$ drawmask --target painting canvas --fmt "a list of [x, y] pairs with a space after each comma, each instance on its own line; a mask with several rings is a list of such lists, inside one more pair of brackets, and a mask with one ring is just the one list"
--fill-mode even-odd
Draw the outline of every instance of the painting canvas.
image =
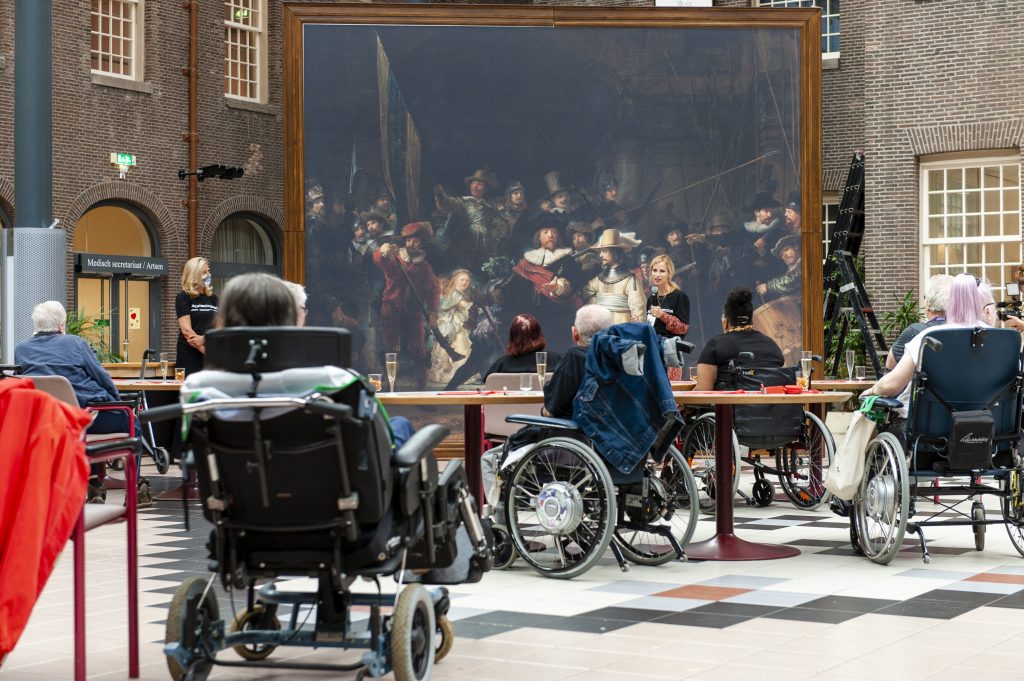
[[674, 264], [674, 280], [685, 294], [672, 312], [685, 326], [685, 338], [698, 347], [720, 332], [723, 300], [737, 286], [754, 290], [754, 327], [775, 338], [792, 364], [807, 343], [805, 285], [820, 289], [820, 218], [818, 178], [807, 173], [818, 121], [807, 113], [806, 25], [730, 25], [726, 19], [689, 26], [683, 20], [647, 25], [518, 25], [406, 20], [392, 7], [385, 21], [346, 22], [344, 16], [301, 26], [301, 185], [304, 240], [303, 263], [311, 324], [342, 326], [353, 332], [354, 366], [365, 373], [384, 373], [386, 352], [399, 356], [398, 390], [452, 389], [480, 385], [489, 366], [505, 352], [511, 319], [527, 313], [539, 320], [550, 352], [562, 353], [572, 344], [570, 329], [576, 309], [590, 302], [607, 306], [617, 321], [652, 321], [647, 308], [658, 300], [651, 286], [650, 262], [665, 253]]

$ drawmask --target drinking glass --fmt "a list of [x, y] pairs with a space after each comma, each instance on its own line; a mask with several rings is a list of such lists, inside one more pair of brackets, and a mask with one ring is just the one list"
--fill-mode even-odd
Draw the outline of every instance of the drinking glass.
[[796, 371], [796, 381], [797, 385], [804, 389], [808, 389], [808, 379], [809, 375], [802, 371]]
[[865, 380], [866, 376], [866, 366], [860, 365], [855, 367], [855, 371], [854, 375], [856, 380], [860, 381]]
[[397, 373], [397, 353], [386, 353], [385, 357], [386, 363], [386, 371], [388, 378], [390, 392], [395, 392], [395, 384]]
[[812, 351], [808, 350], [802, 350], [801, 353], [801, 359], [804, 360], [811, 360], [813, 355]]
[[536, 369], [540, 388], [543, 389], [546, 371], [547, 369], [547, 351], [538, 351], [536, 354]]
[[525, 392], [532, 390], [532, 374], [526, 373], [522, 373], [520, 376], [520, 390]]
[[845, 356], [845, 360], [847, 371], [847, 379], [852, 380], [854, 375], [855, 353], [853, 350], [846, 350]]
[[809, 379], [811, 374], [812, 366], [812, 360], [809, 358], [801, 358], [800, 363], [801, 371], [805, 377]]
[[122, 346], [123, 350], [122, 351], [123, 361], [128, 363], [129, 353], [129, 341], [127, 337], [122, 341]]
[[161, 352], [159, 355], [161, 377], [163, 381], [168, 381], [169, 359], [169, 352]]
[[178, 382], [183, 382], [185, 379], [185, 368], [175, 368], [175, 380]]
[[688, 368], [688, 376], [690, 381], [697, 381], [698, 368], [696, 366], [692, 366]]
[[373, 373], [368, 375], [368, 379], [370, 383], [374, 386], [375, 391], [380, 392], [382, 389], [382, 374], [378, 373]]

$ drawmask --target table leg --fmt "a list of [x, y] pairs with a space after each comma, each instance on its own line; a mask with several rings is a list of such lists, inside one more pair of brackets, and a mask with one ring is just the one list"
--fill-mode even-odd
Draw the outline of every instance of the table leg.
[[791, 557], [801, 554], [798, 548], [780, 545], [771, 545], [749, 542], [735, 536], [734, 529], [732, 483], [731, 477], [734, 464], [732, 445], [733, 405], [717, 404], [715, 408], [716, 437], [716, 535], [710, 539], [688, 545], [685, 550], [689, 558], [703, 560], [761, 560]]
[[466, 405], [464, 408], [464, 462], [469, 488], [477, 501], [478, 508], [482, 506], [483, 493], [481, 467], [481, 458], [483, 451], [483, 405]]

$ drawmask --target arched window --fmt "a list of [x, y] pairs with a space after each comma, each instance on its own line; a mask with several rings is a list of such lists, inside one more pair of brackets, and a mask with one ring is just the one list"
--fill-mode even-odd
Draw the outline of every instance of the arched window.
[[275, 232], [263, 218], [250, 213], [234, 213], [225, 218], [218, 226], [214, 234], [210, 258], [211, 270], [214, 276], [214, 290], [219, 291], [230, 277], [246, 272], [261, 271], [281, 276], [281, 248]]

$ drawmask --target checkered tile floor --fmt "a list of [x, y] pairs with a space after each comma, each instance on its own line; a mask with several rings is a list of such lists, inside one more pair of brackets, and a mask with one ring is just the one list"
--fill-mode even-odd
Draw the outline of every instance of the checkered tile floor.
[[[480, 583], [453, 587], [451, 615], [458, 635], [453, 652], [434, 669], [438, 680], [631, 681], [642, 679], [793, 680], [913, 679], [958, 680], [981, 674], [1024, 680], [1024, 564], [1000, 525], [988, 526], [986, 551], [977, 553], [968, 527], [928, 528], [931, 564], [923, 564], [915, 537], [888, 567], [878, 566], [852, 553], [847, 522], [824, 509], [806, 513], [781, 500], [767, 508], [737, 507], [736, 533], [745, 539], [798, 546], [802, 555], [784, 560], [753, 562], [688, 562], [620, 571], [610, 554], [585, 575], [567, 582], [539, 577], [520, 560], [507, 570], [489, 573]], [[192, 531], [184, 531], [180, 503], [161, 502], [141, 514], [142, 679], [169, 679], [161, 648], [167, 604], [177, 584], [188, 575], [207, 575], [205, 547], [208, 527], [194, 511]], [[89, 678], [127, 679], [123, 577], [123, 528], [105, 527], [88, 534]], [[0, 679], [71, 679], [71, 552], [65, 553], [40, 599], [27, 630], [0, 675]], [[339, 676], [310, 671], [215, 669], [210, 679], [327, 679]], [[357, 655], [292, 649], [273, 655], [314, 661], [353, 661]], [[712, 535], [714, 519], [702, 516], [695, 541]], [[242, 596], [233, 604], [220, 593], [222, 615], [242, 606]]]

